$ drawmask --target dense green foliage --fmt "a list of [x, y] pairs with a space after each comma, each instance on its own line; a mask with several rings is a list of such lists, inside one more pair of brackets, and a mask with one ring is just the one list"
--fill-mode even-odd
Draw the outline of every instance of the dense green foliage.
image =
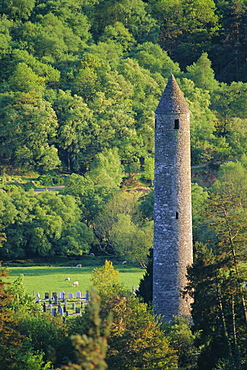
[[99, 370], [104, 370], [108, 368], [107, 364], [105, 360], [108, 347], [107, 338], [110, 333], [111, 320], [109, 314], [105, 324], [100, 317], [100, 298], [96, 292], [97, 291], [91, 291], [90, 296], [91, 297], [87, 311], [87, 323], [88, 331], [82, 335], [78, 334], [72, 336], [73, 345], [76, 348], [77, 360], [78, 365], [70, 362], [65, 366], [62, 366], [62, 369], [73, 370], [73, 369], [82, 370], [88, 370], [92, 369]]
[[7, 274], [5, 270], [1, 270], [0, 287], [0, 331], [1, 335], [0, 354], [1, 369], [8, 368], [12, 363], [16, 363], [16, 351], [20, 348], [22, 339], [20, 335], [17, 330], [17, 324], [12, 311], [9, 306], [13, 298], [10, 292], [7, 292], [5, 288], [6, 283], [4, 278]]
[[92, 233], [84, 223], [80, 222], [80, 211], [73, 197], [68, 195], [57, 195], [50, 192], [41, 193], [37, 195], [32, 191], [28, 192], [21, 191], [9, 196], [1, 193], [2, 207], [2, 218], [5, 224], [3, 229], [7, 239], [7, 241], [1, 249], [2, 256], [6, 258], [24, 258], [28, 256], [47, 256], [57, 254], [65, 255], [73, 253], [78, 254], [89, 250], [89, 244], [92, 239]]
[[[173, 72], [179, 79], [192, 112], [192, 136], [193, 162], [198, 163], [219, 153], [224, 157], [238, 154], [240, 149], [231, 140], [233, 133], [230, 127], [234, 119], [244, 119], [245, 83], [245, 24], [246, 2], [193, 1], [145, 1], [140, 0], [102, 1], [71, 0], [61, 1], [2, 1], [0, 24], [0, 87], [0, 143], [1, 161], [10, 165], [23, 168], [35, 168], [41, 171], [56, 169], [85, 173], [91, 169], [92, 163], [104, 150], [118, 148], [121, 162], [125, 167], [135, 163], [149, 162], [153, 152], [153, 113], [169, 75]], [[211, 62], [217, 77], [232, 84], [219, 83], [215, 78]], [[234, 52], [228, 53], [235, 41]], [[227, 26], [231, 18], [231, 28]]]
[[[0, 350], [2, 366], [32, 370], [53, 368], [48, 358], [57, 366], [66, 347], [70, 350], [69, 335], [79, 333], [74, 339], [79, 355], [77, 366], [75, 356], [66, 364], [72, 368], [86, 368], [101, 359], [101, 368], [142, 369], [240, 369], [246, 367], [246, 333], [247, 323], [245, 282], [246, 230], [247, 205], [246, 190], [247, 169], [246, 152], [247, 77], [246, 0], [2, 0], [0, 6], [0, 164], [2, 173], [0, 199], [0, 259], [66, 256], [88, 254], [110, 254], [145, 266], [148, 260], [148, 270], [138, 292], [150, 303], [153, 261], [147, 259], [147, 253], [152, 246], [153, 198], [154, 111], [170, 74], [175, 74], [191, 110], [191, 145], [193, 172], [193, 231], [195, 246], [195, 261], [189, 272], [190, 283], [188, 289], [194, 298], [193, 310], [193, 336], [185, 323], [178, 321], [163, 332], [145, 305], [116, 285], [104, 287], [106, 295], [101, 293], [101, 308], [96, 300], [82, 321], [75, 321], [80, 329], [69, 332], [67, 327], [37, 312], [31, 316], [24, 315], [20, 305], [31, 313], [34, 308], [19, 279], [10, 290], [4, 290], [4, 282], [0, 284], [1, 300], [7, 304], [0, 307], [0, 320], [4, 334]], [[40, 176], [22, 187], [6, 183], [6, 174], [35, 170]], [[65, 188], [59, 192], [37, 194], [32, 190], [39, 185], [63, 184]], [[115, 315], [112, 324], [113, 330], [109, 339], [103, 329], [110, 306]], [[17, 356], [13, 346], [24, 349]], [[28, 344], [20, 334], [28, 334]], [[94, 275], [94, 280], [100, 292], [101, 287]], [[90, 360], [97, 350], [100, 356]], [[91, 329], [85, 324], [87, 318], [91, 324]], [[44, 332], [49, 332], [49, 340], [44, 337]], [[59, 358], [54, 359], [54, 346]], [[106, 352], [106, 340], [111, 348]], [[94, 273], [99, 277], [101, 269]]]
[[[94, 285], [98, 290], [101, 300], [100, 318], [105, 324], [108, 322], [109, 310], [112, 314], [112, 318], [110, 334], [108, 340], [108, 348], [106, 356], [106, 360], [109, 369], [115, 370], [134, 369], [177, 369], [177, 359], [176, 354], [169, 342], [169, 338], [165, 336], [161, 329], [161, 325], [156, 321], [151, 312], [144, 303], [140, 303], [138, 299], [132, 294], [124, 290], [118, 280], [118, 273], [109, 261], [106, 261], [104, 266], [95, 270], [92, 276], [92, 280]], [[82, 323], [81, 330], [90, 329], [89, 316], [90, 312], [86, 312], [82, 317], [77, 320]]]
[[[39, 310], [38, 306], [30, 305], [31, 297], [26, 294], [21, 279], [17, 279], [11, 288], [1, 290], [1, 298], [8, 296], [9, 306], [5, 307], [5, 312], [2, 307], [0, 311], [1, 325], [1, 333], [5, 334], [1, 343], [4, 348], [6, 336], [17, 346], [17, 340], [22, 338], [19, 344], [19, 350], [18, 355], [11, 346], [5, 347], [5, 356], [9, 364], [7, 368], [31, 370], [59, 368], [60, 369], [133, 369], [177, 369], [177, 352], [169, 342], [176, 342], [182, 332], [175, 334], [180, 330], [186, 332], [185, 326], [175, 325], [174, 330], [170, 327], [167, 334], [163, 331], [159, 322], [155, 320], [150, 309], [145, 304], [140, 302], [133, 294], [125, 290], [118, 280], [119, 274], [107, 260], [103, 266], [94, 270], [92, 275], [93, 287], [98, 289], [99, 294], [94, 290], [90, 290], [90, 300], [82, 316], [78, 316], [74, 318], [68, 317], [64, 323], [60, 316], [54, 317], [49, 313], [44, 313]], [[15, 324], [15, 332], [10, 331], [10, 322]], [[14, 299], [10, 292], [19, 297], [19, 301]], [[5, 369], [5, 363], [1, 362], [0, 369]]]
[[190, 283], [189, 288], [194, 298], [192, 312], [195, 325], [194, 328], [199, 334], [197, 338], [197, 345], [203, 347], [197, 363], [200, 369], [211, 369], [224, 359], [226, 368], [239, 369], [245, 368], [247, 362], [245, 340], [247, 334], [246, 289], [246, 268], [244, 268], [246, 261], [246, 219], [247, 215], [246, 190], [246, 160], [245, 155], [241, 161], [222, 164], [217, 180], [214, 183], [206, 202], [206, 206], [200, 221], [200, 229], [204, 228], [205, 232], [196, 235], [200, 243], [195, 243], [195, 262], [189, 270]]
[[[1, 193], [1, 258], [22, 258], [28, 256], [66, 255], [93, 252], [113, 253], [134, 262], [145, 265], [147, 252], [152, 245], [152, 193], [144, 198], [124, 195], [119, 190], [120, 184], [125, 191], [126, 173], [131, 179], [135, 173], [141, 173], [147, 187], [153, 184], [154, 112], [169, 75], [173, 73], [180, 84], [191, 110], [191, 133], [192, 165], [198, 165], [241, 157], [246, 152], [246, 93], [245, 22], [246, 2], [202, 0], [156, 1], [56, 0], [20, 1], [1, 2], [0, 35], [0, 163], [3, 174], [20, 169], [38, 171], [45, 184], [60, 172], [69, 173], [62, 193], [53, 195], [18, 192], [3, 185], [8, 194]], [[200, 228], [200, 211], [195, 220]]]
[[22, 332], [20, 322], [20, 318], [23, 315], [28, 315], [31, 311], [34, 315], [38, 313], [33, 302], [33, 298], [25, 293], [25, 289], [22, 284], [21, 279], [17, 279], [14, 285], [8, 288], [9, 283], [5, 280], [8, 274], [7, 270], [0, 270], [0, 327], [1, 339], [0, 352], [0, 369], [3, 370], [7, 369], [24, 370], [50, 370], [53, 368], [50, 361], [44, 360], [44, 352], [41, 351], [41, 347], [37, 346], [36, 351], [30, 342], [28, 336], [29, 333]]

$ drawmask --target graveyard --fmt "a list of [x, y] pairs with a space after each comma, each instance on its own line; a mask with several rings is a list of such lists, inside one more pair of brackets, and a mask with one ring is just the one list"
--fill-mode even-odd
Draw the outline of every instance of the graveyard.
[[52, 293], [46, 292], [43, 299], [39, 293], [38, 293], [36, 297], [36, 303], [41, 305], [43, 312], [46, 313], [50, 312], [51, 315], [55, 317], [58, 315], [62, 316], [65, 323], [66, 317], [74, 317], [80, 315], [84, 312], [85, 305], [87, 305], [89, 300], [89, 294], [87, 290], [84, 296], [83, 296], [81, 291], [77, 291], [75, 295], [72, 293], [67, 293], [67, 295], [65, 291], [60, 291], [59, 293], [55, 292]]

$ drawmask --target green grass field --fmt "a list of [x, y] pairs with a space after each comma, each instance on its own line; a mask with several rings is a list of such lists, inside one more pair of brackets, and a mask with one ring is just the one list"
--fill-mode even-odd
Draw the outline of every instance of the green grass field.
[[[60, 267], [35, 266], [31, 267], [8, 267], [9, 275], [6, 281], [13, 282], [20, 274], [24, 274], [24, 283], [28, 293], [36, 295], [39, 292], [42, 298], [44, 298], [45, 291], [49, 293], [63, 291], [67, 293], [74, 293], [79, 290], [84, 294], [90, 287], [91, 274], [94, 268], [90, 266], [80, 268], [72, 267]], [[120, 265], [121, 266], [114, 266], [120, 273], [120, 281], [126, 289], [131, 290], [132, 286], [136, 288], [139, 284], [140, 280], [145, 272], [146, 271], [140, 268]], [[79, 283], [78, 287], [72, 287], [73, 281], [78, 281]], [[65, 281], [65, 277], [70, 277], [70, 281]]]

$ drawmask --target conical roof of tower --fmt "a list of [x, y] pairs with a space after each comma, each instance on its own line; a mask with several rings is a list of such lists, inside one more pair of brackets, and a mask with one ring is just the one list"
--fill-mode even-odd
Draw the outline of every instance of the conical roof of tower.
[[189, 112], [189, 108], [187, 103], [182, 92], [173, 75], [171, 75], [168, 80], [168, 82], [156, 110], [156, 113], [167, 114], [174, 114], [185, 113]]

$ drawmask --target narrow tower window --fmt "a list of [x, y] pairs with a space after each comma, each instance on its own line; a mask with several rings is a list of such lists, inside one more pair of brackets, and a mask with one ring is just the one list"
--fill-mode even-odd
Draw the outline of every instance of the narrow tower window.
[[179, 119], [175, 119], [174, 124], [174, 129], [179, 129]]
[[176, 218], [177, 220], [179, 215], [178, 212], [176, 212]]

